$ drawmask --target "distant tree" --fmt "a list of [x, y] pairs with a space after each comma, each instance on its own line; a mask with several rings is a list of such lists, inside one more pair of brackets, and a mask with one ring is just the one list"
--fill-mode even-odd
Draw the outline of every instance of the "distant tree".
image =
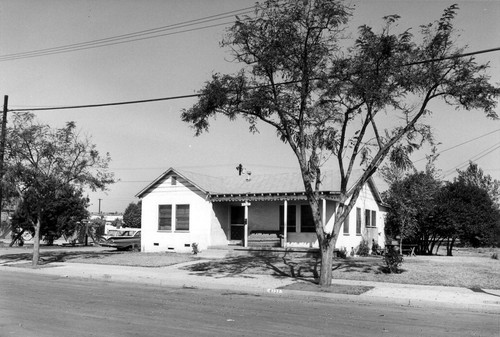
[[127, 227], [140, 228], [141, 226], [141, 217], [142, 211], [141, 206], [141, 202], [140, 200], [137, 204], [132, 202], [127, 207], [124, 212], [123, 219], [123, 220]]
[[[332, 265], [335, 246], [342, 225], [355, 204], [364, 185], [387, 157], [398, 163], [407, 163], [408, 154], [430, 138], [430, 127], [421, 123], [422, 117], [431, 114], [431, 102], [439, 98], [456, 108], [481, 109], [490, 117], [496, 117], [495, 108], [500, 89], [490, 84], [486, 65], [477, 64], [472, 57], [458, 57], [465, 49], [457, 46], [452, 23], [458, 9], [456, 5], [450, 6], [436, 22], [421, 27], [421, 36], [415, 37], [407, 30], [397, 32], [398, 15], [386, 16], [383, 28], [377, 33], [367, 25], [359, 26], [359, 34], [353, 45], [348, 46], [343, 34], [352, 10], [341, 1], [327, 0], [269, 0], [256, 4], [255, 16], [238, 18], [221, 45], [232, 49], [234, 59], [242, 65], [241, 71], [232, 75], [214, 74], [211, 80], [201, 89], [199, 101], [189, 109], [182, 112], [182, 119], [192, 124], [198, 135], [208, 130], [209, 120], [217, 115], [225, 115], [232, 120], [239, 116], [248, 121], [251, 132], [256, 132], [259, 120], [274, 127], [280, 140], [289, 144], [297, 159], [301, 172], [307, 200], [311, 208], [321, 253], [320, 286], [331, 286]], [[340, 178], [340, 193], [332, 230], [327, 230], [321, 216], [321, 197], [322, 167], [331, 157], [336, 163]], [[361, 165], [365, 169], [359, 179], [352, 178], [353, 169]]]
[[486, 191], [492, 200], [498, 205], [499, 200], [500, 196], [500, 181], [494, 179], [489, 175], [484, 174], [483, 170], [475, 163], [469, 161], [469, 166], [463, 171], [457, 169], [458, 175], [456, 181], [460, 182], [467, 185], [476, 186]]
[[446, 184], [443, 188], [438, 204], [438, 212], [443, 220], [448, 226], [447, 239], [447, 255], [451, 256], [453, 247], [456, 240], [460, 239], [461, 243], [475, 247], [492, 244], [495, 238], [495, 234], [500, 222], [500, 211], [491, 198], [489, 194], [486, 190], [475, 185], [468, 184], [457, 178], [454, 182]]
[[123, 226], [124, 222], [124, 221], [118, 218], [114, 219], [112, 223], [110, 224], [115, 227], [120, 228]]
[[431, 218], [434, 213], [435, 204], [442, 184], [440, 180], [436, 179], [431, 172], [415, 172], [400, 180], [396, 181], [390, 185], [389, 189], [385, 195], [385, 201], [389, 206], [386, 218], [386, 234], [393, 238], [399, 235], [401, 244], [406, 240], [419, 244], [419, 253], [428, 254], [432, 253], [433, 247], [439, 238], [432, 224]]
[[8, 155], [7, 160], [9, 173], [5, 176], [12, 181], [17, 190], [20, 202], [25, 202], [28, 196], [33, 202], [32, 206], [35, 210], [36, 217], [27, 212], [28, 222], [34, 226], [33, 266], [37, 266], [39, 259], [39, 250], [40, 236], [43, 231], [42, 226], [42, 219], [48, 203], [56, 199], [58, 194], [71, 184], [78, 192], [84, 187], [88, 187], [93, 190], [106, 188], [106, 186], [114, 182], [113, 175], [107, 171], [110, 158], [108, 153], [104, 158], [98, 152], [95, 145], [86, 137], [81, 137], [76, 131], [76, 126], [74, 122], [68, 122], [65, 127], [54, 129], [48, 125], [36, 122], [32, 113], [16, 113], [13, 119], [13, 125], [8, 132]]

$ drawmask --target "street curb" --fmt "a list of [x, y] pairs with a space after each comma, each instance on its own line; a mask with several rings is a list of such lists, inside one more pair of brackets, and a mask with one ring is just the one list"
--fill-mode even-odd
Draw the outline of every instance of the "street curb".
[[[228, 283], [205, 282], [201, 279], [186, 278], [181, 280], [175, 279], [160, 279], [149, 276], [132, 275], [125, 275], [115, 272], [95, 274], [81, 270], [78, 275], [63, 272], [59, 267], [64, 267], [68, 263], [51, 263], [50, 266], [34, 269], [22, 267], [18, 267], [13, 264], [0, 266], [0, 271], [26, 273], [51, 276], [61, 278], [69, 278], [85, 280], [94, 280], [103, 282], [132, 283], [162, 287], [182, 289], [211, 290], [231, 292], [238, 294], [254, 294], [262, 296], [280, 296], [285, 297], [319, 299], [337, 302], [341, 301], [379, 306], [396, 305], [403, 307], [418, 308], [454, 309], [486, 313], [500, 313], [500, 301], [496, 302], [480, 304], [476, 303], [452, 303], [441, 301], [433, 301], [411, 298], [401, 298], [374, 296], [363, 294], [357, 295], [285, 289], [281, 287], [273, 288], [249, 285], [245, 285], [243, 289], [239, 285]], [[165, 267], [163, 269], [177, 269], [191, 262]], [[297, 280], [289, 279], [284, 285], [296, 283]]]

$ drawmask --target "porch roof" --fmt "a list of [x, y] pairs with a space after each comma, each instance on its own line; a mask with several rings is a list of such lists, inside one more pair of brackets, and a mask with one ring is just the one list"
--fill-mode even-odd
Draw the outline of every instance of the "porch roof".
[[[240, 176], [222, 177], [209, 176], [189, 171], [172, 168], [171, 167], [136, 195], [139, 199], [149, 192], [156, 184], [170, 176], [175, 175], [181, 177], [186, 180], [199, 190], [207, 194], [212, 201], [231, 201], [254, 200], [268, 201], [275, 200], [306, 200], [304, 187], [302, 178], [300, 173], [265, 174], [261, 175], [249, 175], [245, 174]], [[323, 174], [323, 180], [320, 187], [320, 193], [323, 198], [332, 200], [336, 200], [340, 191], [340, 178], [339, 174], [332, 171], [325, 171]], [[363, 172], [360, 170], [354, 170], [350, 181], [355, 182], [361, 177]], [[372, 180], [370, 178], [369, 183], [377, 196], [378, 192]], [[351, 184], [348, 189], [353, 185]]]

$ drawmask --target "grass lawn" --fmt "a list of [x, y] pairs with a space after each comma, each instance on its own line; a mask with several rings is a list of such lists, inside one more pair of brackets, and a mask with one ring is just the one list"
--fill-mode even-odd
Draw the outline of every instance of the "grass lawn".
[[[335, 259], [333, 266], [333, 279], [340, 279], [430, 285], [454, 286], [470, 288], [500, 289], [500, 260], [490, 258], [494, 252], [499, 253], [500, 249], [459, 249], [454, 251], [454, 256], [427, 256], [405, 257], [400, 274], [387, 274], [383, 272], [384, 262], [381, 257], [364, 257], [341, 259]], [[281, 278], [294, 278], [312, 284], [319, 271], [319, 260], [317, 254], [254, 252], [242, 255], [229, 254], [223, 259], [206, 260], [183, 267], [189, 270], [209, 276], [224, 275], [228, 277], [244, 274], [266, 274]], [[80, 250], [77, 246], [69, 249], [41, 249], [42, 264], [48, 266], [54, 262], [70, 262], [150, 267], [161, 267], [196, 260], [196, 256], [189, 254], [120, 252], [112, 250]], [[22, 263], [31, 261], [31, 249], [0, 249], [0, 261]]]
[[[333, 264], [333, 282], [338, 279], [400, 283], [409, 284], [454, 286], [470, 288], [495, 289], [500, 289], [500, 260], [490, 258], [491, 254], [499, 249], [493, 250], [486, 249], [482, 250], [457, 250], [452, 257], [442, 256], [426, 256], [406, 257], [401, 268], [402, 272], [398, 274], [388, 274], [383, 272], [385, 264], [381, 257], [364, 257], [341, 259], [336, 259]], [[220, 261], [213, 261], [196, 264], [184, 267], [190, 270], [204, 273], [213, 276], [223, 274], [229, 275], [246, 274], [269, 274], [278, 277], [291, 277], [306, 281], [312, 281], [319, 272], [319, 261], [316, 256], [296, 253], [290, 254], [261, 254], [255, 253], [251, 255], [230, 257]]]

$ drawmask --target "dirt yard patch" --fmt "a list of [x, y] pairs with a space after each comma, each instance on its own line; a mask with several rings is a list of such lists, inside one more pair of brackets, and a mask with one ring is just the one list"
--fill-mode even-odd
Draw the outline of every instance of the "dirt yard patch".
[[323, 292], [340, 294], [355, 295], [359, 295], [364, 293], [374, 288], [369, 286], [348, 285], [342, 284], [333, 284], [329, 287], [321, 287], [315, 283], [309, 282], [299, 282], [283, 287], [283, 289], [291, 290], [295, 290], [317, 292]]

